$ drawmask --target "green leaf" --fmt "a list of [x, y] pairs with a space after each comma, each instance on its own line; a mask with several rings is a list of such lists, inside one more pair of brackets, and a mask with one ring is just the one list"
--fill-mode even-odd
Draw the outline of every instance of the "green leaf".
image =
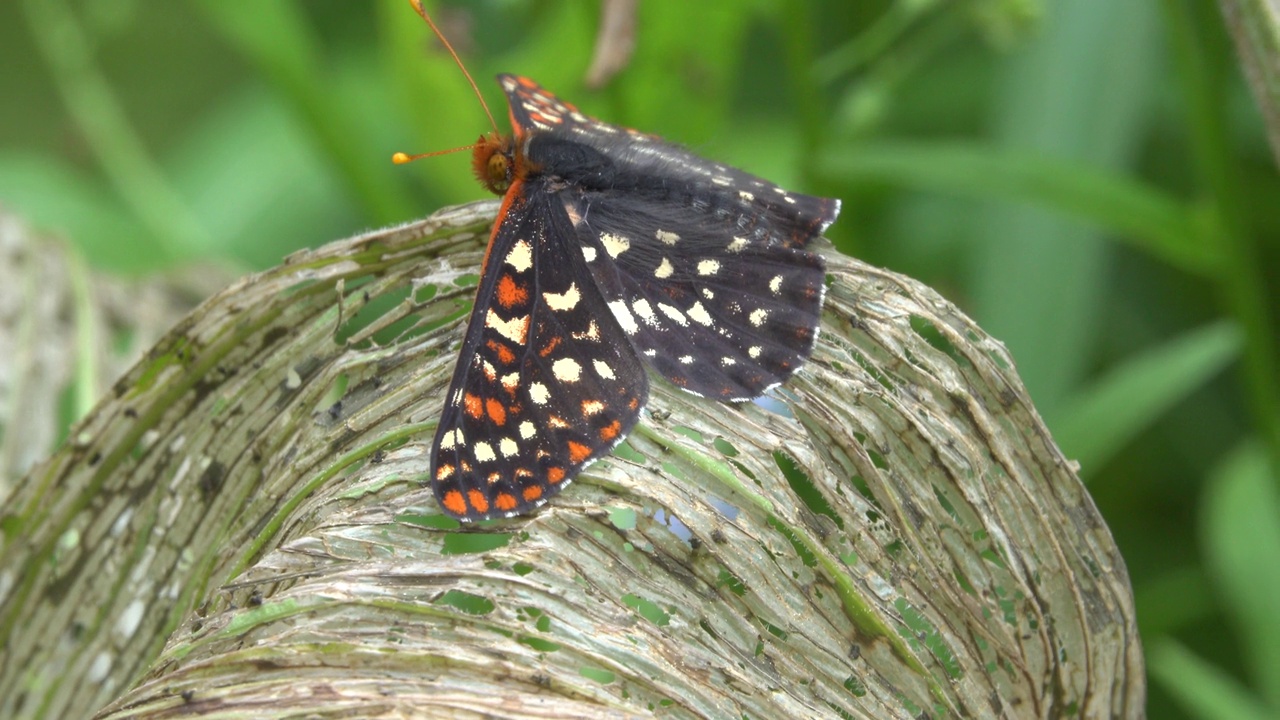
[[1177, 200], [1126, 176], [1077, 162], [963, 142], [883, 140], [832, 148], [819, 163], [820, 171], [831, 178], [851, 182], [881, 181], [983, 199], [1032, 203], [1086, 221], [1159, 260], [1195, 275], [1212, 276], [1220, 262], [1211, 244], [1204, 241], [1201, 222]]
[[1242, 341], [1238, 328], [1233, 324], [1223, 321], [1198, 329], [1125, 361], [1084, 391], [1051, 422], [1056, 440], [1068, 456], [1074, 458], [1086, 469], [1094, 469], [1107, 463], [1141, 432], [1219, 373], [1240, 354]]
[[1266, 720], [1276, 717], [1250, 691], [1222, 670], [1206, 662], [1177, 643], [1167, 638], [1162, 638], [1148, 645], [1148, 671], [1154, 682], [1160, 685], [1183, 706], [1191, 717], [1207, 720]]
[[1269, 469], [1267, 453], [1260, 444], [1249, 442], [1230, 454], [1211, 475], [1203, 502], [1202, 535], [1210, 575], [1217, 581], [1220, 596], [1237, 628], [1246, 666], [1272, 709], [1271, 718], [1280, 714], [1280, 615], [1276, 612], [1280, 589], [1280, 495], [1277, 489], [1277, 479]]

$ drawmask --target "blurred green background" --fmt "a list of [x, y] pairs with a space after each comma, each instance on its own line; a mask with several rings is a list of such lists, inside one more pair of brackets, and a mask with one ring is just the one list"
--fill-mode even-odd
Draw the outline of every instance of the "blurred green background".
[[[796, 189], [844, 198], [844, 213], [829, 234], [843, 251], [931, 283], [1009, 346], [1039, 408], [1067, 455], [1076, 460], [1129, 564], [1148, 659], [1152, 718], [1280, 718], [1280, 423], [1275, 284], [1280, 233], [1280, 177], [1216, 4], [1205, 0], [889, 0], [641, 2], [634, 57], [602, 91], [584, 87], [601, 7], [578, 0], [479, 0], [427, 5], [459, 49], [505, 129], [505, 106], [492, 76], [501, 70], [527, 74], [595, 116], [667, 137]], [[439, 150], [467, 144], [490, 128], [467, 83], [403, 0], [13, 0], [0, 6], [0, 204], [67, 238], [95, 269], [140, 276], [211, 260], [246, 271], [275, 264], [284, 254], [484, 196], [464, 152], [393, 167], [391, 152]]]

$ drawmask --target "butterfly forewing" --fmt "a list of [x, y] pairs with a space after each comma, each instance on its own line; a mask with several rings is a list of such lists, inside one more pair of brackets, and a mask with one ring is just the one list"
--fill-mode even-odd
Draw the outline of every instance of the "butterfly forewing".
[[633, 426], [647, 398], [647, 377], [626, 338], [591, 279], [565, 209], [542, 185], [546, 179], [532, 178], [510, 190], [516, 193], [494, 232], [472, 315], [433, 447], [433, 486], [444, 510], [455, 517], [472, 520], [518, 514], [540, 504], [563, 487], [587, 464], [611, 450]]

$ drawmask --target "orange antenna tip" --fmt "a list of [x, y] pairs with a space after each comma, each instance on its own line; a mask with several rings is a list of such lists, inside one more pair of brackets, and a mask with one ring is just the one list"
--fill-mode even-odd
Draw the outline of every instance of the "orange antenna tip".
[[393, 154], [391, 159], [394, 164], [406, 164], [420, 159], [453, 153], [463, 151], [469, 151], [474, 150], [479, 143], [472, 144], [444, 150], [417, 154], [410, 154], [402, 152], [397, 152]]

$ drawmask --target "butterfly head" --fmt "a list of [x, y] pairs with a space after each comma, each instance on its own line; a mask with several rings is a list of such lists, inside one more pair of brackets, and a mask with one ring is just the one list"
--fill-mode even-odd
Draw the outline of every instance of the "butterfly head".
[[472, 165], [474, 173], [480, 182], [493, 193], [499, 195], [504, 195], [517, 176], [519, 169], [512, 136], [508, 135], [504, 136], [494, 132], [480, 137], [473, 149]]

